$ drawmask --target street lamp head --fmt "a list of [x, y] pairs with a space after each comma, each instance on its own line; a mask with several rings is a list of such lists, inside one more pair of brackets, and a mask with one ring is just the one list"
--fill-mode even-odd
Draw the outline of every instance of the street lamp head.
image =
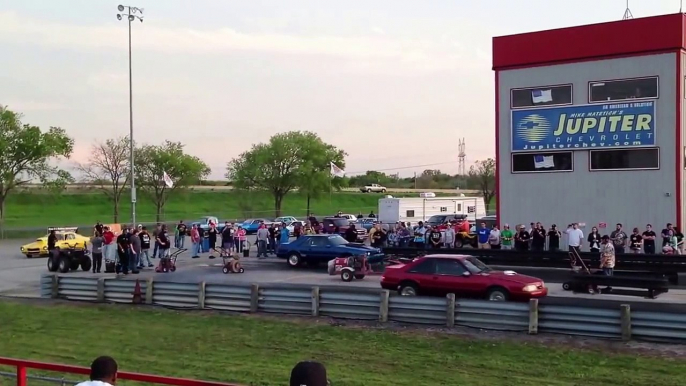
[[131, 15], [129, 15], [128, 18], [129, 21], [133, 21], [135, 20], [135, 16]]
[[120, 14], [118, 14], [116, 15], [118, 20], [122, 20], [122, 15]]
[[123, 5], [118, 5], [118, 7], [117, 7], [120, 12], [123, 12], [125, 8]]

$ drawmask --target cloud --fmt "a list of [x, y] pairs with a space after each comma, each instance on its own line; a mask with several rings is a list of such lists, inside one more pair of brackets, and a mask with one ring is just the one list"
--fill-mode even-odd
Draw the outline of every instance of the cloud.
[[[481, 61], [474, 47], [446, 44], [439, 39], [395, 38], [386, 34], [380, 27], [373, 27], [371, 36], [338, 36], [328, 35], [308, 36], [277, 33], [243, 33], [231, 28], [223, 28], [208, 30], [189, 28], [173, 28], [147, 21], [140, 25], [134, 24], [134, 41], [135, 49], [170, 54], [227, 54], [239, 52], [249, 52], [290, 55], [330, 57], [359, 62], [362, 69], [366, 66], [373, 67], [376, 62], [394, 62], [397, 66], [415, 71], [434, 71], [455, 68], [475, 60]], [[33, 44], [56, 48], [96, 50], [125, 49], [127, 45], [125, 27], [121, 24], [111, 23], [100, 25], [73, 25], [24, 17], [13, 12], [0, 12], [0, 41], [11, 44]]]

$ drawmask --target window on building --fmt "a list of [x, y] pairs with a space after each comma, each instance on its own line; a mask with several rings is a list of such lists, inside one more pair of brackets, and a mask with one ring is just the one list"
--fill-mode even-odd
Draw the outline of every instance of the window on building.
[[590, 171], [626, 170], [660, 169], [659, 158], [659, 148], [646, 148], [644, 149], [599, 150], [590, 150]]
[[549, 153], [516, 153], [512, 154], [512, 173], [525, 173], [548, 172], [569, 172], [573, 171], [573, 152], [551, 152]]
[[572, 85], [567, 85], [551, 86], [534, 88], [514, 89], [511, 90], [511, 108], [519, 108], [543, 106], [560, 105], [572, 104]]
[[640, 78], [619, 80], [601, 81], [589, 82], [589, 102], [619, 101], [637, 99], [654, 99], [659, 97], [658, 77], [649, 77], [645, 78]]
[[415, 217], [415, 211], [413, 210], [407, 210], [406, 213], [406, 217], [410, 218]]

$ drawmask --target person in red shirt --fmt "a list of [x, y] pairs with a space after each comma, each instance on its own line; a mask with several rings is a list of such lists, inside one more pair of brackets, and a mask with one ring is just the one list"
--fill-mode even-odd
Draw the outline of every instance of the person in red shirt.
[[115, 251], [116, 251], [115, 236], [114, 232], [111, 231], [110, 227], [104, 227], [103, 240], [104, 238], [103, 252], [102, 252], [106, 262], [114, 259]]

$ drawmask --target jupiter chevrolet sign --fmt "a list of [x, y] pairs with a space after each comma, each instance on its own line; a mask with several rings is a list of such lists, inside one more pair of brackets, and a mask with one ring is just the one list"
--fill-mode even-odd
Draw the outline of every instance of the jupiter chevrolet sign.
[[646, 102], [601, 104], [562, 107], [513, 110], [511, 118], [512, 128], [512, 151], [561, 150], [580, 150], [592, 148], [621, 148], [655, 146], [655, 105], [653, 101]]

